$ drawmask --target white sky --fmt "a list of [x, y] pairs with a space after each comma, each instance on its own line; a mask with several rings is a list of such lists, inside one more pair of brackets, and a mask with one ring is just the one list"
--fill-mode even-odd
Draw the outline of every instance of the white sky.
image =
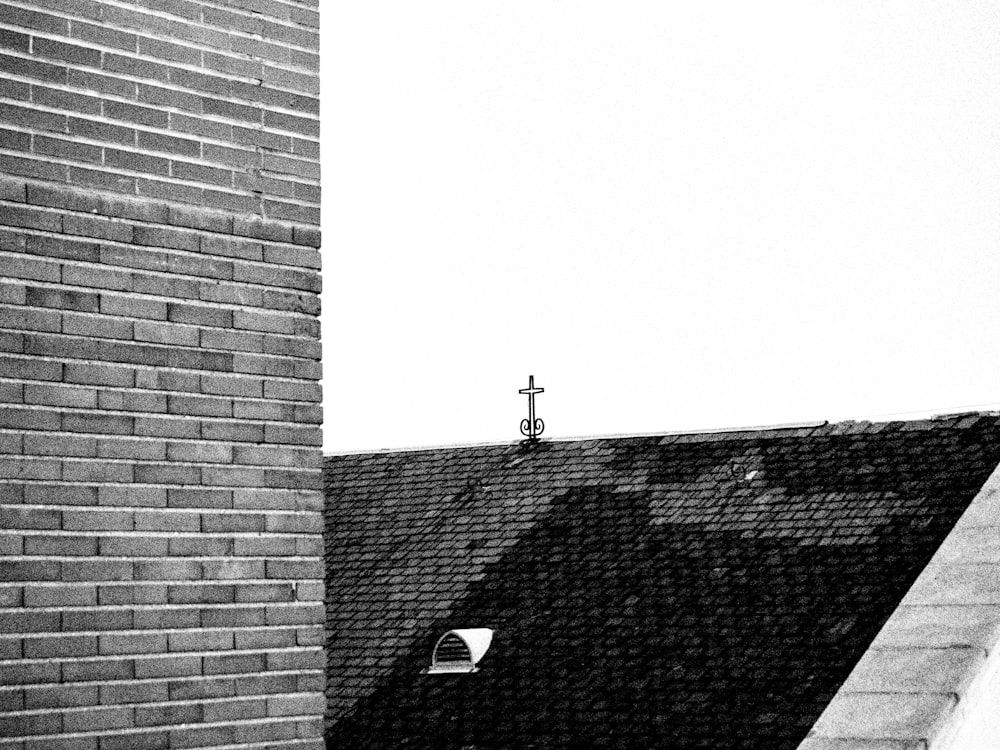
[[933, 411], [1000, 401], [1000, 4], [985, 2], [687, 3], [645, 2], [389, 2], [331, 2], [323, 11], [323, 103], [325, 452], [518, 440], [529, 373], [547, 390], [536, 400], [547, 438], [656, 432]]

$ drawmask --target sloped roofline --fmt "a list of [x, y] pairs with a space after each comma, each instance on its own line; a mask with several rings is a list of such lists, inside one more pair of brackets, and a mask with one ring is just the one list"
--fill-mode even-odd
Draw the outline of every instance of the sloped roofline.
[[[971, 417], [1000, 416], [1000, 411], [972, 411], [964, 409], [957, 411], [929, 411], [879, 415], [866, 418], [848, 419], [837, 422], [823, 420], [744, 426], [691, 429], [637, 433], [614, 433], [595, 435], [543, 438], [538, 442], [561, 443], [646, 438], [669, 438], [723, 435], [731, 436], [742, 433], [784, 433], [811, 430], [827, 427], [837, 434], [859, 433], [877, 429], [881, 425], [910, 421], [918, 429], [921, 422], [933, 422], [967, 415]], [[464, 448], [515, 446], [528, 441], [522, 440], [451, 443], [394, 448], [364, 449], [324, 453], [324, 459], [338, 456], [419, 453]]]

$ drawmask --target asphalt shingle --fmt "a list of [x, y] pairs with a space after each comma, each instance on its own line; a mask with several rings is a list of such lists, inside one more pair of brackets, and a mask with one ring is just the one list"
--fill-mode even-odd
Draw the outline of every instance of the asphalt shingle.
[[[328, 640], [328, 741], [330, 747], [478, 750], [509, 748], [776, 748], [794, 750], [1000, 459], [1000, 416], [965, 416], [910, 423], [846, 423], [813, 428], [470, 447], [331, 457], [325, 461]], [[434, 643], [447, 629], [492, 627], [495, 639], [476, 674], [424, 675]]]

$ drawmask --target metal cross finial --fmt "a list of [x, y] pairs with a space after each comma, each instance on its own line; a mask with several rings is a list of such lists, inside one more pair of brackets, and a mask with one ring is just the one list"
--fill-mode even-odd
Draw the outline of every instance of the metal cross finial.
[[528, 395], [529, 399], [529, 418], [522, 421], [520, 427], [521, 432], [531, 440], [535, 440], [544, 430], [544, 423], [540, 418], [536, 419], [535, 414], [535, 407], [534, 400], [535, 394], [544, 392], [544, 388], [535, 388], [534, 383], [533, 374], [529, 378], [529, 384], [528, 388], [519, 390], [519, 393]]

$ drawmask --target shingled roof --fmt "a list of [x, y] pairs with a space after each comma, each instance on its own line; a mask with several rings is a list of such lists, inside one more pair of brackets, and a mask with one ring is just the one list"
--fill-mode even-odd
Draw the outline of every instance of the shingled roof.
[[[338, 456], [326, 458], [328, 607], [328, 741], [330, 747], [459, 750], [514, 748], [652, 748], [769, 748], [795, 750], [1000, 460], [1000, 416], [968, 415], [920, 422], [848, 423], [791, 429], [513, 444]], [[454, 628], [492, 628], [495, 637], [476, 674], [423, 675], [437, 638]]]

